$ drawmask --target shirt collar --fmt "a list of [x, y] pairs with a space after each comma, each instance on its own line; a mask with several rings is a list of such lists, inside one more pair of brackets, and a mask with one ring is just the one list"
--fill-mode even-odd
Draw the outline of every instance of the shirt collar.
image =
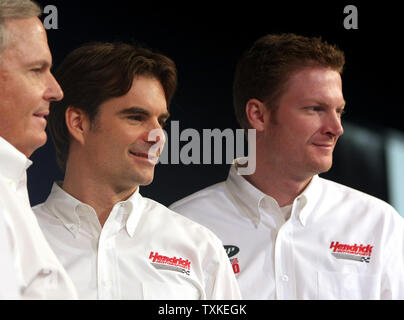
[[[230, 169], [228, 177], [225, 184], [230, 195], [242, 210], [246, 216], [250, 218], [257, 227], [261, 218], [259, 209], [261, 201], [266, 200], [272, 203], [273, 205], [277, 204], [276, 200], [262, 192], [250, 183], [242, 176], [237, 173], [236, 164], [238, 160], [236, 158]], [[308, 217], [313, 210], [320, 196], [321, 190], [321, 185], [320, 178], [316, 175], [315, 175], [302, 193], [294, 199], [292, 210], [292, 215], [295, 214], [304, 227]]]
[[321, 180], [317, 174], [311, 180], [303, 192], [294, 200], [292, 209], [295, 213], [304, 227], [307, 221], [308, 216], [313, 212], [318, 201], [321, 195]]
[[238, 159], [235, 159], [230, 169], [228, 177], [225, 184], [230, 195], [233, 199], [238, 205], [246, 216], [250, 218], [257, 227], [260, 221], [259, 205], [262, 199], [268, 196], [250, 183], [242, 176], [237, 173], [236, 164]]
[[[96, 214], [93, 208], [70, 195], [65, 191], [55, 182], [52, 187], [51, 193], [45, 203], [45, 205], [63, 224], [76, 238], [80, 228], [80, 216], [84, 214]], [[144, 205], [143, 197], [139, 194], [139, 186], [136, 191], [126, 200], [115, 204], [114, 209], [119, 206], [124, 209], [120, 211], [124, 216], [122, 223], [130, 237], [133, 237], [137, 225], [143, 211]], [[110, 214], [114, 211], [113, 209]]]
[[0, 175], [12, 180], [15, 182], [19, 182], [25, 175], [27, 169], [32, 165], [32, 161], [28, 159], [25, 155], [18, 150], [11, 144], [7, 141], [4, 138], [0, 137], [0, 157], [1, 161], [0, 170]]

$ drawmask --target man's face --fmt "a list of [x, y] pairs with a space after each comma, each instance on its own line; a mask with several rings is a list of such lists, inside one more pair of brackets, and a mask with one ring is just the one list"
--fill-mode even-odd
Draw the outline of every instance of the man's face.
[[45, 144], [47, 139], [45, 128], [47, 123], [45, 119], [49, 112], [50, 101], [59, 100], [64, 96], [62, 90], [50, 72], [52, 57], [48, 46], [46, 33], [41, 22], [37, 17], [25, 19], [10, 19], [4, 22], [9, 34], [9, 44], [0, 57], [0, 135], [28, 157], [39, 147]]
[[284, 93], [280, 98], [279, 107], [274, 115], [265, 131], [265, 137], [270, 159], [275, 166], [283, 173], [298, 179], [304, 179], [329, 170], [332, 164], [332, 154], [337, 140], [343, 133], [341, 118], [345, 104], [342, 92], [342, 82], [339, 73], [330, 69], [321, 67], [307, 67], [293, 74], [286, 85]]
[[148, 136], [151, 130], [160, 131], [160, 143], [164, 145], [164, 136], [162, 128], [169, 116], [164, 91], [159, 81], [155, 78], [140, 76], [134, 79], [132, 86], [128, 93], [123, 96], [110, 99], [100, 105], [98, 113], [92, 124], [92, 128], [86, 133], [84, 150], [91, 164], [92, 174], [105, 179], [105, 183], [112, 185], [120, 189], [125, 189], [140, 185], [146, 185], [152, 182], [154, 174], [154, 167], [158, 159], [159, 151], [155, 150], [150, 156], [154, 156], [155, 160], [149, 160], [149, 151], [156, 142]]

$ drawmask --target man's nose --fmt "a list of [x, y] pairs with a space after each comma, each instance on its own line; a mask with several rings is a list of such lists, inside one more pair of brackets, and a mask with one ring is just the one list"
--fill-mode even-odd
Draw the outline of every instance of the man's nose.
[[159, 123], [157, 122], [156, 124], [152, 124], [146, 139], [148, 143], [153, 144], [157, 144], [161, 146], [161, 147], [164, 146], [164, 145], [166, 141], [166, 137], [163, 129]]
[[47, 88], [44, 95], [45, 95], [45, 100], [50, 101], [58, 101], [62, 99], [63, 99], [64, 94], [62, 89], [57, 81], [51, 73], [50, 72], [47, 87]]
[[340, 115], [336, 113], [333, 113], [328, 116], [327, 115], [326, 121], [324, 124], [324, 133], [333, 136], [337, 137], [341, 136], [344, 132], [344, 130], [342, 124]]

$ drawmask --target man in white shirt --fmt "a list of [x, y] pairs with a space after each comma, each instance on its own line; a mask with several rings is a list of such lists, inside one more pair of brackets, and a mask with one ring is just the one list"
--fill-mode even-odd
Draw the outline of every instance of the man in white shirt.
[[40, 8], [29, 0], [0, 0], [0, 168], [0, 238], [1, 243], [0, 258], [0, 299], [76, 299], [77, 295], [73, 283], [45, 240], [30, 206], [26, 182], [26, 169], [33, 163], [28, 159], [34, 151], [45, 143], [47, 138], [45, 133], [46, 121], [45, 116], [49, 113], [49, 102], [59, 100], [63, 97], [63, 93], [50, 71], [52, 60], [47, 41], [46, 31], [38, 17], [41, 12]]
[[121, 43], [93, 43], [82, 46], [68, 55], [56, 73], [57, 78], [65, 92], [65, 98], [59, 103], [52, 104], [49, 119], [50, 130], [55, 144], [58, 163], [65, 172], [64, 182], [54, 184], [47, 201], [33, 208], [41, 226], [52, 247], [76, 285], [80, 299], [240, 299], [238, 285], [220, 240], [204, 227], [173, 212], [159, 203], [141, 196], [138, 186], [152, 183], [154, 170], [164, 139], [162, 128], [168, 117], [168, 106], [176, 88], [177, 82], [176, 68], [171, 59], [148, 50]]
[[342, 92], [341, 75], [345, 60], [343, 52], [317, 38], [310, 38], [289, 34], [263, 36], [244, 54], [237, 66], [234, 83], [234, 102], [237, 118], [243, 129], [256, 129], [256, 171], [250, 175], [240, 175], [240, 167], [247, 159], [237, 159], [231, 169], [227, 180], [199, 191], [173, 204], [169, 207], [210, 228], [224, 242], [244, 299], [404, 299], [404, 221], [390, 205], [369, 195], [321, 178], [317, 174], [330, 170], [332, 163], [332, 152], [339, 136], [343, 134], [341, 119], [345, 104]]

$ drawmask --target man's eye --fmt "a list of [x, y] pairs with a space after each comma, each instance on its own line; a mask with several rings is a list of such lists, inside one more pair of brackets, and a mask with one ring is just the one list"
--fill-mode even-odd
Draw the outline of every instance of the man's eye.
[[323, 109], [322, 107], [314, 106], [310, 106], [312, 107], [307, 107], [306, 110], [313, 112], [318, 112], [323, 110]]
[[136, 115], [132, 115], [134, 116], [129, 116], [128, 119], [136, 121], [140, 121], [142, 120], [142, 116]]
[[340, 109], [342, 110], [337, 110], [337, 114], [338, 113], [340, 117], [346, 113], [346, 110], [344, 109]]

